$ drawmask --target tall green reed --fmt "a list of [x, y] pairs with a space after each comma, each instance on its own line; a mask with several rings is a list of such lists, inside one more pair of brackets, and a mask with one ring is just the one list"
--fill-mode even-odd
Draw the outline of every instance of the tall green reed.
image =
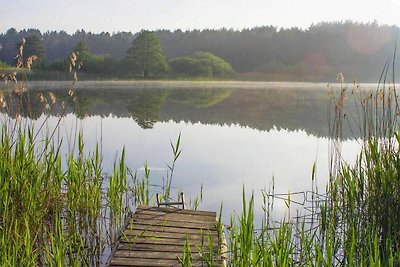
[[[112, 218], [119, 218], [126, 210], [127, 204], [121, 205], [122, 190], [127, 192], [124, 149], [119, 166], [115, 166], [114, 174], [110, 177], [111, 184], [105, 193], [103, 188], [105, 178], [102, 173], [102, 152], [98, 144], [93, 153], [86, 153], [83, 136], [81, 132], [76, 135], [71, 131], [69, 149], [65, 158], [61, 155], [63, 140], [54, 138], [61, 121], [63, 112], [59, 116], [57, 125], [52, 129], [44, 126], [51, 115], [46, 115], [45, 119], [38, 127], [25, 117], [30, 108], [30, 97], [26, 79], [19, 83], [16, 73], [6, 77], [14, 83], [3, 90], [0, 97], [2, 116], [0, 148], [0, 248], [0, 266], [97, 266], [102, 264], [101, 259], [110, 236], [115, 239], [105, 225], [112, 220], [107, 216], [112, 210]], [[56, 98], [54, 94], [49, 94], [50, 100], [42, 95], [38, 96], [47, 111], [55, 106]], [[21, 48], [18, 57], [19, 67], [27, 67]], [[77, 101], [73, 88], [69, 94], [76, 105]], [[71, 61], [71, 69], [75, 68], [76, 55]], [[62, 104], [64, 112], [66, 107]]]

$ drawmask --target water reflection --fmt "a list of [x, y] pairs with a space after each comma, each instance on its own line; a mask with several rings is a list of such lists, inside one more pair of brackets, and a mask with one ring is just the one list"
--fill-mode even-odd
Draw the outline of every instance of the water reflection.
[[[326, 137], [330, 135], [328, 123], [333, 118], [328, 118], [328, 108], [333, 109], [329, 104], [329, 95], [326, 87], [284, 87], [263, 89], [235, 88], [149, 88], [115, 87], [111, 84], [107, 87], [98, 88], [87, 86], [77, 87], [76, 92], [78, 105], [73, 102], [73, 98], [68, 94], [69, 88], [62, 85], [46, 88], [44, 84], [36, 87], [34, 83], [29, 93], [21, 96], [13, 95], [13, 98], [18, 98], [24, 103], [22, 113], [32, 119], [38, 119], [46, 110], [44, 109], [45, 103], [38, 96], [43, 96], [50, 102], [50, 92], [56, 96], [58, 102], [48, 111], [52, 115], [73, 113], [80, 118], [88, 116], [99, 116], [104, 117], [111, 114], [119, 118], [132, 118], [144, 129], [151, 129], [156, 122], [180, 121], [216, 125], [227, 125], [236, 124], [242, 126], [264, 131], [269, 131], [274, 128], [293, 131], [301, 129], [310, 134], [320, 137]], [[344, 138], [355, 138], [359, 134], [344, 127]], [[16, 113], [13, 109], [7, 110], [11, 116]], [[350, 112], [356, 107], [349, 105]], [[68, 107], [64, 110], [65, 103]]]
[[[14, 101], [23, 101], [23, 114], [39, 124], [47, 120], [47, 129], [53, 129], [59, 122], [55, 115], [65, 115], [59, 126], [61, 138], [68, 138], [68, 133], [77, 127], [77, 118], [81, 118], [79, 125], [83, 130], [86, 148], [91, 151], [97, 142], [101, 142], [104, 158], [104, 171], [111, 171], [116, 155], [125, 145], [127, 152], [126, 156], [128, 166], [133, 170], [140, 170], [146, 160], [152, 170], [151, 181], [152, 185], [161, 185], [166, 175], [162, 170], [173, 160], [169, 142], [176, 139], [181, 132], [183, 151], [175, 170], [173, 183], [176, 191], [183, 190], [187, 196], [187, 200], [194, 199], [203, 186], [203, 202], [200, 208], [218, 210], [222, 201], [224, 203], [225, 221], [229, 222], [229, 214], [235, 210], [240, 210], [242, 187], [246, 187], [249, 193], [254, 190], [256, 206], [261, 207], [261, 190], [270, 186], [275, 176], [275, 192], [282, 192], [306, 190], [311, 188], [312, 165], [316, 162], [318, 187], [323, 191], [327, 180], [329, 148], [328, 106], [329, 98], [326, 88], [271, 88], [267, 89], [229, 88], [118, 88], [78, 87], [75, 91], [78, 101], [74, 102], [67, 88], [46, 89], [32, 87], [28, 95], [11, 95]], [[360, 146], [355, 141], [347, 140], [343, 145], [343, 156], [352, 163]], [[46, 110], [45, 105], [51, 101], [49, 92], [55, 93], [57, 102]], [[344, 135], [354, 138], [354, 133], [344, 129]], [[10, 107], [7, 114], [12, 117], [16, 112]], [[42, 102], [38, 96], [43, 95], [47, 100]], [[261, 217], [261, 209], [257, 215]]]

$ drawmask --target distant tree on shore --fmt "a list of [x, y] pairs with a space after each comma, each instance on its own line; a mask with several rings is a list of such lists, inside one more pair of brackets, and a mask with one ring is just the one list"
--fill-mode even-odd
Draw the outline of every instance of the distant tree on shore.
[[82, 41], [79, 41], [74, 50], [79, 56], [82, 59], [87, 58], [91, 56], [91, 53], [86, 41], [84, 40], [80, 40]]
[[44, 48], [42, 38], [37, 35], [31, 35], [27, 37], [26, 36], [26, 41], [23, 52], [24, 58], [27, 58], [31, 56], [37, 56], [39, 60], [44, 60], [46, 53]]
[[[85, 40], [91, 54], [97, 58], [92, 61], [85, 60], [82, 72], [101, 74], [101, 78], [111, 78], [154, 77], [163, 73], [167, 69], [164, 57], [171, 62], [176, 58], [181, 58], [179, 63], [193, 68], [193, 73], [210, 73], [210, 68], [200, 67], [191, 55], [199, 51], [206, 51], [219, 57], [231, 65], [235, 72], [235, 79], [254, 80], [330, 81], [334, 81], [337, 73], [342, 72], [350, 79], [358, 79], [364, 82], [373, 82], [379, 79], [379, 74], [388, 57], [393, 54], [396, 38], [400, 33], [399, 26], [380, 25], [376, 22], [360, 23], [350, 21], [326, 22], [310, 25], [308, 29], [295, 28], [279, 28], [272, 26], [257, 27], [238, 30], [224, 28], [186, 31], [178, 30], [173, 31], [163, 30], [152, 32], [143, 31], [139, 33], [124, 32], [110, 33], [92, 33], [81, 30], [69, 35], [66, 31], [54, 31], [42, 33], [36, 29], [17, 30], [13, 28], [4, 33], [0, 33], [0, 60], [14, 67], [18, 41], [34, 34], [41, 39], [46, 53], [45, 62], [51, 71], [64, 70], [63, 61], [81, 40]], [[153, 40], [161, 62], [156, 68], [150, 67], [142, 68], [147, 64], [140, 64], [151, 51], [144, 52], [144, 39]], [[396, 60], [397, 69], [400, 67], [400, 62]], [[177, 72], [171, 71], [176, 78]], [[189, 73], [181, 76], [190, 76]]]
[[234, 73], [234, 72], [230, 64], [225, 61], [221, 58], [214, 55], [214, 54], [207, 52], [195, 52], [193, 55], [182, 57], [175, 58], [170, 61], [172, 71], [178, 75], [190, 76], [207, 77], [221, 77], [230, 75]]
[[163, 53], [160, 44], [159, 38], [157, 36], [154, 32], [146, 31], [141, 31], [137, 38], [133, 40], [131, 47], [128, 49], [126, 58], [125, 59], [125, 66], [130, 69], [127, 71], [141, 75], [145, 80], [150, 76], [168, 72], [168, 66], [167, 61]]

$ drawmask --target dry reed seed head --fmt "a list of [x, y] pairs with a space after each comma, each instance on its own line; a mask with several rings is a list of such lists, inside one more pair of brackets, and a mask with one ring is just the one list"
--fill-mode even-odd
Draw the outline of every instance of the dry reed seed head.
[[16, 72], [12, 72], [14, 73], [10, 74], [10, 77], [12, 81], [17, 82], [17, 73]]
[[63, 109], [66, 107], [65, 103], [66, 102], [62, 101], [61, 105]]
[[342, 72], [339, 72], [337, 75], [336, 80], [342, 83], [344, 82], [344, 77]]
[[70, 61], [73, 66], [75, 66], [77, 58], [77, 56], [75, 52], [72, 52], [70, 55]]
[[47, 102], [45, 97], [44, 97], [42, 93], [39, 93], [38, 96], [40, 100], [41, 103], [42, 101], [42, 103], [46, 101]]
[[71, 57], [75, 62], [77, 58], [77, 56], [75, 52], [74, 52], [71, 53]]
[[76, 72], [74, 72], [73, 77], [73, 79], [74, 81], [78, 81], [78, 77]]
[[6, 85], [8, 80], [8, 75], [3, 74], [2, 77], [3, 80]]
[[75, 94], [74, 93], [72, 89], [69, 89], [68, 93], [71, 97]]
[[5, 102], [4, 97], [2, 93], [0, 93], [0, 106], [3, 108], [7, 107], [6, 106], [6, 100]]
[[50, 105], [48, 104], [46, 104], [45, 107], [46, 110], [50, 110]]
[[38, 59], [39, 58], [35, 55], [33, 55], [29, 57], [28, 58], [26, 61], [25, 66], [28, 70], [31, 70], [31, 67], [34, 61]]
[[50, 92], [48, 93], [49, 95], [52, 103], [53, 105], [56, 101], [56, 97], [54, 93]]
[[16, 67], [18, 68], [22, 68], [23, 66], [23, 61], [22, 57], [18, 57], [17, 63]]
[[72, 70], [76, 65], [77, 56], [76, 56], [75, 52], [72, 52], [69, 57], [69, 71], [72, 72]]
[[18, 51], [18, 56], [21, 57], [23, 56], [23, 45], [20, 45]]

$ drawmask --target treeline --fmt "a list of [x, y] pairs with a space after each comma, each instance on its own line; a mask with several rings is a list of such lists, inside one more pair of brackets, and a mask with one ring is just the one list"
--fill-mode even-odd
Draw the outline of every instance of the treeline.
[[[379, 25], [375, 22], [369, 23], [360, 23], [347, 21], [314, 24], [307, 29], [292, 28], [288, 29], [280, 29], [270, 26], [239, 30], [226, 29], [210, 30], [174, 31], [162, 30], [154, 32], [168, 67], [148, 77], [190, 77], [194, 76], [209, 77], [217, 76], [240, 79], [263, 80], [276, 80], [329, 81], [335, 78], [338, 72], [343, 72], [348, 79], [358, 78], [363, 81], [377, 81], [381, 70], [388, 59], [392, 58], [399, 28], [395, 26]], [[40, 64], [36, 63], [36, 68], [55, 70], [62, 67], [59, 61], [64, 59], [83, 41], [92, 57], [91, 71], [85, 71], [113, 77], [127, 78], [145, 76], [131, 71], [133, 59], [129, 55], [128, 51], [141, 33], [120, 32], [116, 33], [92, 33], [81, 30], [69, 35], [65, 31], [43, 33], [34, 29], [18, 31], [11, 29], [0, 35], [0, 60], [12, 65], [17, 44], [22, 37], [36, 39], [37, 45], [42, 46], [42, 59]], [[214, 70], [212, 65], [214, 63], [221, 67], [225, 71]], [[203, 57], [212, 57], [213, 63]], [[129, 57], [132, 64], [127, 64]], [[205, 61], [209, 64], [204, 66]]]

